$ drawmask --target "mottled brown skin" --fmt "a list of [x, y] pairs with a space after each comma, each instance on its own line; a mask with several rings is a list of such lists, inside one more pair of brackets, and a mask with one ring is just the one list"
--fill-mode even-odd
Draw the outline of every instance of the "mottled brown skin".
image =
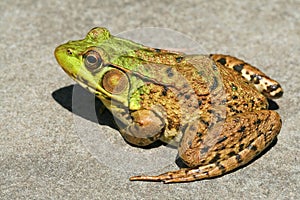
[[[211, 55], [210, 57], [214, 60], [224, 84], [222, 89], [225, 91], [225, 101], [224, 95], [219, 95], [218, 86], [211, 88], [207, 88], [205, 81], [200, 78], [193, 75], [193, 68], [187, 65], [181, 64], [175, 67], [177, 71], [184, 75], [196, 93], [198, 100], [202, 104], [197, 108], [189, 108], [188, 113], [199, 112], [199, 120], [190, 122], [186, 126], [181, 137], [178, 148], [179, 155], [186, 165], [190, 167], [169, 172], [156, 176], [134, 176], [129, 180], [162, 181], [165, 183], [178, 182], [188, 182], [222, 175], [239, 167], [247, 163], [252, 160], [268, 146], [277, 136], [281, 128], [281, 119], [277, 112], [271, 110], [267, 110], [268, 106], [267, 97], [272, 97], [277, 98], [282, 95], [282, 90], [279, 84], [265, 75], [256, 68], [240, 60], [233, 57], [222, 55]], [[151, 87], [155, 88], [151, 93], [143, 95], [143, 108], [148, 109], [153, 105], [159, 103], [163, 105], [167, 113], [167, 127], [164, 131], [173, 130], [180, 131], [181, 118], [184, 118], [178, 112], [180, 105], [179, 101], [174, 93], [170, 90], [165, 91], [161, 86], [153, 84]], [[266, 90], [255, 87], [257, 81], [251, 78], [247, 80], [249, 74], [261, 77], [262, 85], [269, 83], [277, 86], [275, 90]], [[224, 103], [226, 111], [225, 117], [220, 117], [220, 112], [217, 108], [222, 105], [211, 105], [211, 98], [216, 99]], [[214, 132], [213, 127], [219, 127], [220, 132]], [[186, 101], [180, 103], [188, 103], [189, 99], [185, 97]], [[242, 66], [242, 70], [236, 67], [237, 65]], [[215, 94], [212, 90], [216, 90]]]

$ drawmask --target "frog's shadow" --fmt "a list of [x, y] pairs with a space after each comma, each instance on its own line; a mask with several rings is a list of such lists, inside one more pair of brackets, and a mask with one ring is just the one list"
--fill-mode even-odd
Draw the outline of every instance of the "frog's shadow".
[[[56, 102], [69, 111], [85, 119], [95, 123], [99, 123], [101, 125], [106, 125], [112, 127], [112, 128], [117, 130], [116, 126], [113, 122], [113, 117], [111, 113], [106, 111], [105, 109], [103, 113], [98, 112], [103, 106], [102, 102], [98, 99], [94, 97], [94, 95], [90, 93], [78, 85], [77, 84], [75, 85], [71, 85], [61, 88], [57, 90], [52, 93], [52, 96]], [[92, 103], [94, 103], [94, 110], [91, 110], [91, 104], [90, 106], [91, 100], [95, 100]]]
[[[52, 96], [56, 102], [66, 109], [74, 114], [92, 122], [102, 125], [108, 126], [116, 130], [119, 130], [115, 122], [114, 123], [114, 118], [112, 114], [105, 108], [101, 101], [92, 94], [77, 84], [73, 85], [70, 85], [59, 89], [53, 92]], [[124, 140], [125, 142], [134, 147], [146, 149], [156, 148], [162, 145], [167, 145], [160, 141], [155, 142], [150, 145], [143, 147], [138, 146], [131, 144]], [[94, 103], [94, 107], [90, 105]], [[100, 112], [101, 109], [104, 112]]]
[[[110, 127], [118, 131], [118, 128], [114, 122], [114, 117], [110, 112], [105, 109], [105, 111], [101, 113], [98, 111], [103, 108], [103, 104], [99, 99], [95, 98], [95, 96], [76, 84], [77, 85], [70, 85], [59, 89], [53, 92], [52, 96], [56, 102], [66, 109], [75, 114], [85, 119], [101, 125], [105, 125]], [[233, 170], [234, 171], [249, 165], [262, 156], [268, 151], [278, 142], [276, 138], [269, 147], [268, 147], [262, 152], [254, 159], [245, 165]], [[134, 147], [142, 148], [147, 149], [156, 148], [162, 145], [168, 145], [164, 143], [159, 141], [145, 147], [141, 147], [133, 145], [129, 143], [125, 140], [128, 144]], [[178, 155], [175, 162], [179, 168], [183, 168], [187, 167]], [[277, 103], [271, 100], [268, 100], [270, 109], [273, 110], [279, 109]], [[89, 104], [91, 99], [94, 99], [94, 103], [95, 105], [94, 109], [94, 113], [97, 116], [91, 115], [90, 105]], [[73, 100], [74, 91], [76, 91], [76, 96], [74, 100], [76, 100], [76, 106]]]

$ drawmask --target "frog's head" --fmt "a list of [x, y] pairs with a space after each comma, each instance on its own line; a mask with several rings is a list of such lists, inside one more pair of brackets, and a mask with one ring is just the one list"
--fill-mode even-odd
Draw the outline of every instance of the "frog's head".
[[110, 32], [104, 28], [93, 28], [83, 40], [74, 41], [70, 41], [57, 47], [55, 50], [55, 56], [58, 62], [66, 73], [82, 86], [87, 89], [101, 99], [106, 106], [110, 107], [111, 99], [115, 100], [127, 106], [127, 98], [130, 81], [125, 73], [128, 71], [128, 64], [124, 63], [121, 57], [132, 54], [134, 48], [138, 48], [137, 44], [110, 35]]

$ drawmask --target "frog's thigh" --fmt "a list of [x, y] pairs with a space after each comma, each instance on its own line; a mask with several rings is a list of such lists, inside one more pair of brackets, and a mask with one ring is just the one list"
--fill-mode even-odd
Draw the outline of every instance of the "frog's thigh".
[[270, 78], [262, 72], [257, 68], [249, 64], [244, 61], [234, 57], [228, 55], [216, 54], [211, 54], [210, 57], [216, 62], [217, 62], [226, 67], [234, 70], [241, 74], [242, 77], [253, 83], [257, 90], [269, 98], [278, 98], [282, 96], [283, 92], [282, 88], [278, 82]]
[[[281, 121], [279, 115], [275, 111], [265, 110], [252, 112], [237, 114], [227, 119], [223, 125], [223, 129], [216, 141], [215, 145], [211, 146], [211, 144], [199, 144], [199, 138], [194, 138], [191, 145], [186, 148], [179, 149], [179, 153], [182, 158], [187, 164], [192, 166], [199, 165], [196, 169], [191, 169], [186, 172], [186, 174], [177, 178], [175, 174], [168, 174], [174, 179], [166, 182], [172, 182], [191, 181], [206, 178], [218, 176], [230, 171], [249, 162], [267, 147], [279, 133], [281, 126]], [[202, 154], [206, 151], [206, 155]], [[183, 138], [183, 143], [186, 138]], [[186, 152], [182, 152], [183, 149]]]
[[[198, 180], [218, 176], [230, 171], [249, 162], [269, 145], [277, 135], [279, 133], [281, 126], [281, 121], [279, 116], [275, 111], [263, 110], [259, 111], [237, 114], [228, 118], [223, 125], [223, 129], [213, 146], [210, 144], [201, 143], [200, 138], [195, 137], [193, 141], [189, 142], [189, 135], [185, 134], [182, 140], [183, 143], [179, 149], [179, 153], [182, 158], [188, 165], [191, 165], [194, 167], [181, 169], [169, 172], [156, 176], [139, 176], [131, 177], [131, 180], [165, 181], [165, 183], [176, 182], [185, 182]], [[201, 140], [205, 142], [205, 137]], [[199, 164], [197, 167], [193, 166]], [[202, 154], [206, 152], [203, 156]]]

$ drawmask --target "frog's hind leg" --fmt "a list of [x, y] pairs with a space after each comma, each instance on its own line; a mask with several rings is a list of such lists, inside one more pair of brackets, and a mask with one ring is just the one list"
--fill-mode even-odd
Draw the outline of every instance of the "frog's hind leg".
[[222, 131], [216, 138], [215, 144], [211, 144], [205, 143], [205, 137], [195, 137], [191, 142], [186, 132], [181, 142], [185, 143], [179, 149], [179, 155], [190, 168], [185, 168], [169, 172], [156, 176], [139, 176], [131, 177], [130, 180], [157, 181], [163, 181], [164, 183], [181, 182], [186, 182], [215, 177], [222, 175], [248, 163], [252, 160], [268, 146], [269, 146], [276, 137], [280, 130], [281, 126], [281, 121], [279, 116], [275, 111], [265, 110], [237, 114], [229, 118], [224, 122]]
[[253, 83], [257, 90], [266, 96], [266, 97], [274, 99], [274, 98], [278, 98], [282, 96], [283, 92], [282, 88], [278, 82], [270, 78], [262, 72], [257, 68], [237, 58], [228, 55], [216, 54], [211, 54], [210, 56], [214, 61], [219, 63], [224, 66], [234, 70], [241, 74], [244, 78]]

